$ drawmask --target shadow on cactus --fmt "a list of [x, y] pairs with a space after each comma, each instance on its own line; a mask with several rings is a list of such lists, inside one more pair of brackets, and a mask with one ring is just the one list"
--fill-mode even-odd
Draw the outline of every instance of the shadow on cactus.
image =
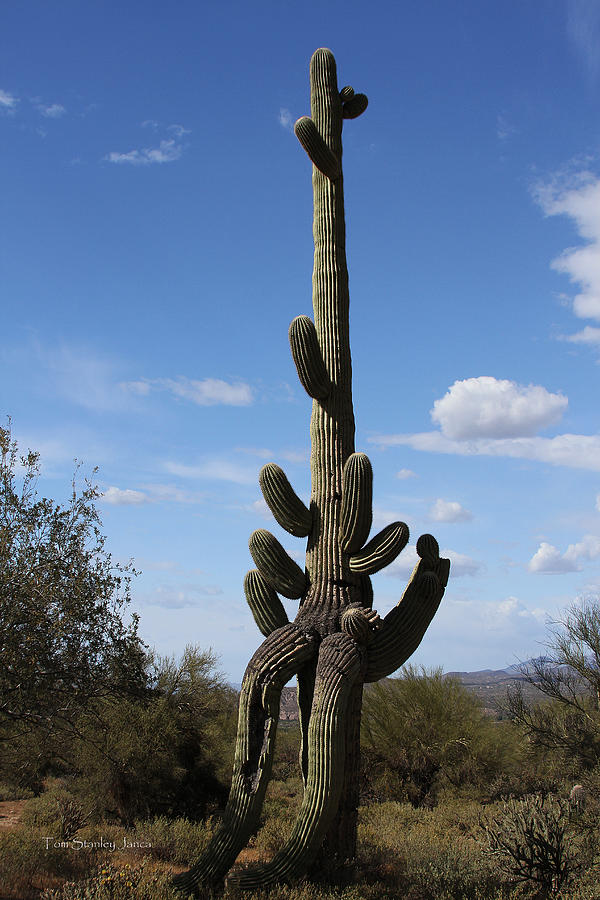
[[[382, 621], [372, 608], [373, 594], [369, 577], [391, 563], [406, 545], [410, 534], [404, 522], [394, 522], [369, 540], [372, 518], [372, 469], [366, 454], [354, 452], [354, 419], [351, 390], [348, 277], [346, 264], [342, 166], [342, 122], [360, 115], [367, 108], [367, 98], [348, 87], [338, 90], [335, 59], [329, 49], [316, 50], [310, 64], [311, 116], [299, 119], [294, 130], [313, 164], [314, 225], [313, 320], [301, 315], [290, 324], [289, 340], [299, 379], [313, 401], [311, 424], [311, 499], [309, 508], [298, 498], [282, 470], [275, 463], [264, 466], [259, 479], [265, 500], [278, 523], [292, 535], [308, 539], [304, 572], [289, 556], [271, 532], [261, 529], [251, 534], [250, 549], [256, 567], [245, 578], [246, 599], [265, 639], [250, 661], [244, 675], [240, 699], [238, 733], [231, 790], [222, 825], [203, 856], [174, 882], [178, 890], [198, 895], [224, 879], [257, 825], [272, 765], [281, 689], [296, 674], [302, 738], [300, 764], [304, 781], [304, 800], [289, 840], [269, 863], [231, 872], [227, 882], [246, 889], [297, 879], [314, 866], [319, 854], [340, 862], [356, 854], [360, 717], [363, 684], [385, 677], [400, 667], [417, 648], [441, 601], [449, 574], [449, 560], [440, 559], [437, 541], [429, 534], [417, 540], [419, 562], [398, 605]], [[290, 623], [278, 594], [300, 601], [295, 621]]]

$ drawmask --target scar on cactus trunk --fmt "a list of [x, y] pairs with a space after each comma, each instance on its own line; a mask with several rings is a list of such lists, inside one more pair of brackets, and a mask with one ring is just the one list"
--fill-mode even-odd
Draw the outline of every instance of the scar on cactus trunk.
[[[409, 533], [406, 524], [395, 521], [369, 540], [372, 518], [372, 467], [365, 453], [355, 453], [349, 334], [349, 294], [346, 262], [341, 140], [343, 119], [357, 118], [367, 107], [367, 98], [347, 86], [338, 91], [335, 59], [328, 49], [316, 50], [310, 64], [311, 116], [296, 121], [295, 132], [313, 164], [314, 223], [313, 320], [302, 315], [292, 321], [289, 334], [292, 353], [300, 381], [313, 401], [311, 424], [311, 499], [309, 508], [298, 498], [282, 470], [272, 462], [261, 469], [260, 484], [265, 499], [278, 524], [294, 536], [308, 538], [304, 572], [289, 556], [271, 532], [260, 529], [250, 537], [250, 551], [257, 568], [247, 574], [244, 587], [247, 601], [265, 640], [247, 665], [240, 697], [238, 731], [231, 791], [221, 827], [197, 863], [173, 880], [178, 890], [198, 895], [223, 881], [257, 825], [272, 766], [281, 690], [292, 675], [297, 675], [302, 740], [300, 762], [304, 783], [304, 800], [288, 841], [269, 863], [230, 872], [227, 882], [247, 889], [298, 879], [312, 867], [323, 844], [342, 861], [355, 855], [358, 796], [359, 728], [363, 684], [390, 675], [416, 650], [442, 599], [449, 573], [449, 561], [440, 557], [436, 539], [424, 534], [416, 541], [419, 561], [399, 603], [382, 621], [372, 607], [373, 593], [369, 576], [390, 564], [407, 544]], [[290, 623], [278, 594], [300, 601], [295, 621]]]

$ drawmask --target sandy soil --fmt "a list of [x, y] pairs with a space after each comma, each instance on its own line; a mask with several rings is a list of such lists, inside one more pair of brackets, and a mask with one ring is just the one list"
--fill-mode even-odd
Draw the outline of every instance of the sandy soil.
[[0, 829], [13, 829], [17, 827], [20, 821], [22, 813], [26, 800], [19, 800], [15, 801], [0, 801]]

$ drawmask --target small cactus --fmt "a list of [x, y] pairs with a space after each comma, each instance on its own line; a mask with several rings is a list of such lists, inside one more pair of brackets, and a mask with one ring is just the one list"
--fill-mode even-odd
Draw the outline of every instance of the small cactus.
[[[313, 164], [314, 233], [313, 320], [303, 315], [293, 319], [289, 332], [291, 351], [301, 384], [312, 399], [311, 436], [311, 494], [310, 509], [297, 497], [282, 470], [271, 462], [260, 471], [260, 485], [266, 502], [278, 523], [293, 536], [307, 537], [306, 568], [303, 572], [271, 533], [261, 528], [250, 537], [250, 551], [257, 568], [246, 575], [245, 593], [257, 625], [266, 638], [246, 668], [240, 699], [238, 733], [231, 791], [223, 822], [204, 854], [189, 871], [175, 877], [174, 884], [183, 892], [198, 894], [223, 880], [256, 827], [272, 763], [281, 689], [292, 675], [297, 674], [302, 745], [301, 766], [305, 787], [303, 803], [289, 840], [269, 863], [229, 874], [228, 882], [246, 890], [301, 877], [313, 863], [325, 838], [329, 853], [342, 859], [355, 853], [358, 797], [358, 746], [363, 683], [389, 675], [403, 664], [419, 644], [443, 596], [449, 573], [449, 560], [439, 558], [438, 542], [429, 534], [417, 540], [418, 564], [398, 605], [382, 621], [372, 608], [373, 592], [369, 576], [391, 563], [406, 545], [410, 534], [404, 522], [393, 522], [369, 540], [372, 518], [372, 467], [365, 453], [355, 453], [349, 334], [349, 299], [346, 261], [341, 138], [343, 119], [354, 119], [367, 109], [367, 97], [348, 86], [338, 90], [335, 60], [330, 50], [318, 49], [310, 60], [311, 114], [298, 120], [294, 131]], [[290, 623], [278, 595], [301, 600], [295, 621]]]

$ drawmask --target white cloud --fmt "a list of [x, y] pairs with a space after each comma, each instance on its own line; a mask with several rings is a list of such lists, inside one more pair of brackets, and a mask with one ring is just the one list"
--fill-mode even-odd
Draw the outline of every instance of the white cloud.
[[541, 608], [530, 609], [520, 600], [512, 595], [503, 600], [493, 603], [486, 603], [488, 626], [494, 629], [506, 629], [513, 624], [522, 627], [527, 621], [542, 624], [546, 621], [547, 613]]
[[[600, 320], [600, 179], [585, 168], [574, 173], [558, 174], [547, 184], [537, 185], [534, 191], [534, 197], [548, 216], [565, 215], [573, 221], [581, 237], [586, 243], [578, 247], [568, 248], [550, 264], [557, 271], [568, 276], [571, 282], [580, 288], [573, 300], [573, 312], [580, 318], [589, 318]], [[585, 331], [580, 333], [580, 342], [589, 342], [590, 333]]]
[[529, 436], [560, 419], [568, 404], [567, 398], [561, 394], [552, 394], [543, 387], [536, 385], [523, 386], [505, 379], [499, 380], [488, 375], [454, 382], [444, 397], [435, 401], [431, 414], [432, 420], [440, 425], [443, 434], [450, 439], [461, 440], [476, 438], [509, 438]]
[[15, 111], [16, 107], [19, 102], [19, 98], [16, 97], [8, 92], [4, 90], [0, 89], [0, 110], [7, 112]]
[[[468, 556], [461, 554], [449, 549], [443, 549], [439, 551], [441, 557], [450, 559], [450, 577], [454, 578], [477, 575], [481, 571], [482, 565]], [[419, 559], [414, 545], [409, 545], [400, 555], [384, 572], [393, 577], [407, 578], [412, 572]]]
[[557, 573], [572, 572], [577, 570], [576, 564], [571, 560], [567, 560], [556, 547], [546, 542], [542, 542], [527, 566], [530, 572], [539, 573]]
[[481, 439], [469, 441], [450, 440], [438, 431], [411, 434], [381, 435], [370, 437], [369, 441], [383, 448], [398, 445], [409, 446], [416, 450], [470, 456], [485, 455], [489, 456], [518, 458], [534, 460], [554, 465], [562, 465], [594, 471], [600, 471], [600, 435], [593, 436], [566, 434], [550, 438], [537, 437], [493, 440]]
[[66, 114], [66, 108], [62, 104], [54, 103], [47, 106], [41, 105], [38, 108], [42, 115], [47, 118], [59, 118]]
[[569, 335], [560, 336], [560, 339], [570, 342], [591, 345], [600, 345], [600, 328], [590, 326], [586, 326], [579, 332]]
[[286, 108], [281, 107], [279, 111], [278, 118], [279, 123], [284, 129], [288, 130], [292, 130], [293, 126], [293, 120], [290, 111]]
[[434, 521], [452, 523], [471, 520], [473, 518], [473, 514], [459, 503], [455, 501], [446, 501], [441, 498], [438, 498], [431, 509], [429, 515]]
[[252, 390], [248, 384], [240, 381], [231, 383], [220, 379], [208, 378], [201, 380], [190, 379], [183, 376], [175, 378], [141, 379], [129, 382], [122, 382], [120, 386], [122, 390], [140, 396], [147, 396], [152, 389], [166, 390], [174, 395], [191, 401], [202, 406], [222, 405], [243, 406], [251, 405], [254, 400]]
[[217, 585], [186, 585], [182, 588], [176, 588], [170, 585], [162, 585], [157, 587], [154, 593], [141, 598], [145, 604], [170, 609], [180, 609], [188, 607], [195, 607], [199, 605], [199, 597], [213, 597], [223, 595], [223, 589]]
[[183, 150], [183, 146], [176, 142], [174, 138], [161, 140], [157, 148], [151, 148], [135, 149], [125, 153], [117, 152], [112, 152], [106, 155], [104, 159], [109, 162], [119, 164], [128, 164], [136, 166], [141, 166], [153, 164], [158, 164], [176, 161], [181, 157]]
[[187, 129], [183, 126], [179, 124], [172, 124], [167, 127], [167, 130], [173, 133], [178, 139], [185, 135], [191, 133], [191, 129]]
[[456, 578], [466, 576], [474, 576], [481, 572], [482, 568], [481, 564], [467, 555], [461, 554], [449, 549], [441, 549], [440, 556], [450, 559], [450, 578]]
[[138, 381], [122, 382], [118, 386], [125, 391], [140, 396], [146, 396], [150, 393], [151, 387], [150, 383], [139, 380]]
[[190, 465], [170, 461], [165, 463], [166, 470], [172, 474], [184, 478], [218, 480], [228, 481], [239, 484], [251, 484], [256, 482], [258, 473], [254, 470], [249, 470], [220, 458], [206, 460], [196, 465]]
[[121, 489], [115, 486], [111, 486], [107, 490], [103, 492], [102, 501], [112, 505], [139, 505], [149, 502], [148, 496], [142, 492], [130, 489]]
[[182, 377], [175, 379], [160, 379], [156, 382], [170, 391], [175, 395], [189, 400], [202, 406], [225, 404], [223, 405], [244, 406], [250, 405], [253, 401], [252, 391], [248, 384], [242, 382], [230, 383], [219, 379], [209, 378], [200, 381]]
[[143, 485], [144, 490], [122, 489], [112, 486], [102, 493], [102, 501], [114, 505], [139, 505], [147, 503], [172, 502], [177, 503], [196, 503], [204, 501], [204, 495], [198, 492], [187, 491], [170, 484], [155, 484]]
[[528, 564], [529, 571], [535, 573], [560, 573], [581, 571], [582, 567], [581, 563], [595, 560], [600, 557], [600, 540], [597, 536], [588, 534], [583, 537], [581, 541], [570, 545], [562, 555], [555, 546], [543, 541]]
[[600, 510], [600, 494], [598, 494], [596, 498], [596, 508], [599, 512]]
[[396, 478], [401, 479], [399, 480], [404, 480], [416, 477], [416, 473], [411, 470], [407, 468], [403, 468], [396, 473]]

